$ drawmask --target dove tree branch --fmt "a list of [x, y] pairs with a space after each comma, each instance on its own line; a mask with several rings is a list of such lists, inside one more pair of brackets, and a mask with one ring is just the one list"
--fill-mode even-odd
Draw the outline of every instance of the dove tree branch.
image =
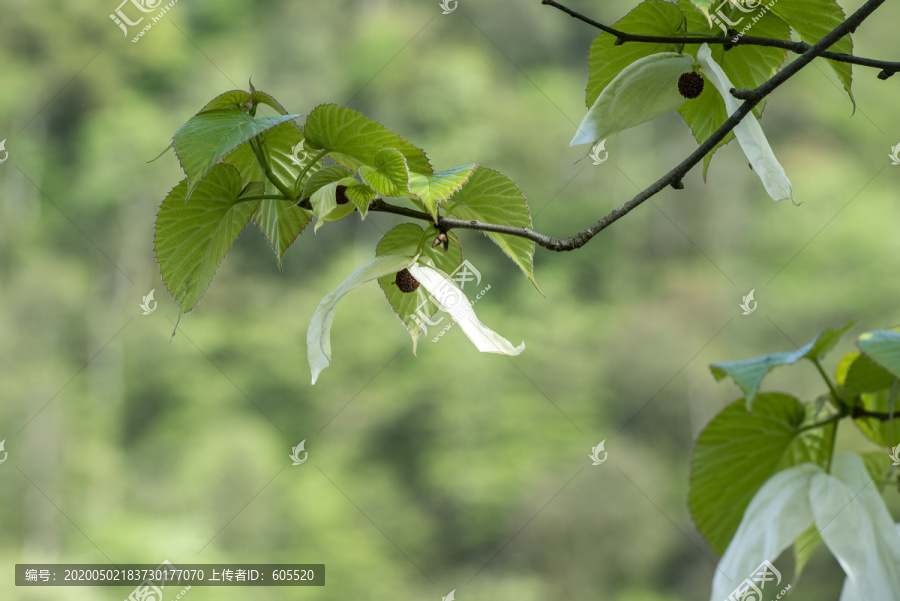
[[[559, 252], [575, 250], [585, 245], [590, 239], [644, 202], [670, 185], [676, 189], [683, 189], [682, 178], [695, 166], [748, 115], [760, 101], [826, 51], [832, 45], [845, 35], [853, 31], [886, 0], [868, 0], [864, 5], [815, 44], [811, 46], [785, 68], [753, 90], [731, 90], [731, 94], [745, 102], [706, 140], [692, 153], [669, 172], [632, 198], [589, 227], [567, 238], [559, 238], [545, 235], [528, 228], [488, 223], [475, 220], [465, 220], [449, 217], [439, 217], [436, 225], [439, 230], [466, 229], [510, 235], [525, 238], [548, 250]], [[370, 207], [371, 211], [390, 213], [432, 222], [431, 216], [423, 212], [390, 204], [377, 199]], [[557, 4], [551, 0], [544, 0], [544, 4]]]
[[[658, 36], [627, 33], [605, 25], [553, 0], [542, 0], [542, 4], [553, 7], [581, 21], [616, 37], [615, 46], [630, 42], [688, 44], [721, 44], [727, 50], [734, 46], [744, 45], [774, 47], [784, 49], [799, 55], [808, 51], [811, 46], [804, 42], [744, 35], [739, 37], [736, 31], [726, 36]], [[834, 61], [881, 69], [878, 78], [884, 81], [900, 70], [900, 62], [885, 61], [828, 51], [823, 51], [820, 56]], [[846, 32], [854, 34], [856, 26]]]

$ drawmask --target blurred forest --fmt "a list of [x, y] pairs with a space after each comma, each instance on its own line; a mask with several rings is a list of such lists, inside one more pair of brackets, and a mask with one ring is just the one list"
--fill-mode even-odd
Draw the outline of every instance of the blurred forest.
[[[347, 218], [301, 235], [278, 270], [272, 251], [253, 224], [240, 236], [202, 302], [169, 340], [179, 311], [160, 280], [151, 242], [157, 205], [183, 176], [171, 150], [154, 162], [180, 124], [222, 91], [256, 85], [297, 114], [328, 101], [353, 107], [424, 148], [438, 170], [478, 161], [513, 178], [529, 199], [537, 231], [571, 236], [661, 176], [697, 146], [676, 113], [609, 138], [609, 160], [598, 166], [568, 143], [583, 115], [588, 48], [597, 31], [533, 0], [460, 0], [457, 11], [443, 16], [436, 0], [293, 2], [270, 0], [181, 0], [135, 44], [109, 19], [117, 0], [78, 2], [4, 0], [0, 31], [0, 132], [10, 156], [0, 169], [0, 430], [9, 458], [0, 468], [0, 597], [18, 600], [122, 600], [132, 588], [15, 588], [15, 563], [325, 563], [325, 588], [192, 588], [184, 598], [227, 600], [439, 599], [455, 589], [456, 599], [664, 601], [706, 600], [717, 558], [694, 528], [686, 504], [692, 443], [709, 418], [740, 395], [731, 382], [714, 383], [707, 364], [802, 346], [823, 327], [857, 322], [828, 364], [831, 369], [861, 331], [897, 325], [900, 257], [899, 171], [886, 156], [899, 139], [900, 77], [879, 81], [876, 70], [854, 68], [856, 113], [828, 66], [819, 60], [771, 96], [761, 124], [792, 181], [799, 206], [771, 201], [735, 143], [715, 155], [705, 184], [699, 168], [688, 174], [683, 191], [667, 189], [577, 251], [558, 255], [538, 248], [534, 271], [545, 298], [478, 232], [460, 232], [464, 253], [492, 288], [476, 306], [481, 321], [526, 350], [515, 358], [479, 354], [456, 327], [434, 344], [430, 331], [413, 357], [409, 336], [374, 283], [356, 290], [339, 306], [333, 334], [333, 364], [312, 388], [306, 357], [306, 326], [317, 302], [374, 253], [376, 241], [400, 219], [384, 214]], [[854, 35], [857, 54], [895, 61], [900, 5], [888, 3]], [[792, 592], [791, 599], [837, 599], [844, 574], [821, 548]], [[822, 388], [812, 365], [773, 374], [769, 387], [812, 401]], [[636, 2], [571, 0], [572, 6], [608, 24], [625, 15]], [[839, 449], [869, 449], [851, 427], [840, 432]], [[738, 304], [753, 288], [759, 309], [744, 317]], [[293, 467], [288, 454], [303, 439], [309, 460]], [[587, 454], [603, 439], [609, 457], [594, 467]], [[159, 306], [145, 317], [138, 304], [152, 288]], [[888, 506], [900, 517], [900, 497], [893, 491]]]

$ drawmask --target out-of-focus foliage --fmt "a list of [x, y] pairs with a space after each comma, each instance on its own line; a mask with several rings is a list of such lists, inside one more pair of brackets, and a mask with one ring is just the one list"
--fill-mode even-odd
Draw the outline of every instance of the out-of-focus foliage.
[[[265, 588], [249, 592], [260, 599], [439, 598], [455, 588], [457, 599], [599, 598], [626, 601], [686, 601], [707, 596], [716, 558], [692, 525], [686, 505], [690, 448], [702, 427], [741, 392], [710, 379], [707, 364], [801, 345], [827, 324], [855, 320], [853, 334], [896, 323], [900, 167], [891, 167], [886, 152], [900, 140], [896, 120], [897, 81], [878, 81], [873, 70], [854, 69], [855, 116], [832, 69], [819, 61], [779, 89], [766, 111], [766, 131], [802, 206], [770, 203], [734, 143], [721, 150], [704, 186], [699, 169], [687, 176], [684, 191], [666, 190], [575, 253], [537, 252], [534, 269], [546, 298], [481, 233], [460, 232], [465, 251], [472, 248], [486, 293], [476, 307], [485, 324], [524, 338], [528, 349], [515, 359], [478, 354], [456, 328], [431, 343], [444, 324], [429, 329], [412, 357], [407, 336], [376, 286], [356, 290], [343, 301], [332, 333], [336, 364], [314, 390], [309, 383], [304, 340], [310, 316], [320, 298], [371, 256], [378, 239], [398, 221], [378, 213], [305, 234], [286, 252], [280, 273], [262, 236], [240, 236], [211, 289], [169, 342], [179, 307], [164, 294], [151, 249], [156, 206], [181, 176], [174, 160], [149, 161], [165, 148], [173, 132], [220, 90], [254, 84], [295, 108], [335, 102], [362, 112], [426, 149], [433, 165], [486, 164], [513, 178], [529, 199], [536, 230], [561, 236], [585, 227], [667, 171], [697, 145], [674, 113], [606, 141], [610, 159], [597, 167], [567, 143], [583, 111], [588, 47], [596, 32], [534, 1], [467, 1], [445, 16], [435, 2], [269, 2], [182, 0], [135, 44], [108, 18], [116, 3], [40, 3], [6, 0], [0, 22], [0, 136], [10, 154], [0, 172], [0, 429], [9, 457], [0, 469], [0, 590], [10, 599], [124, 599], [127, 588], [15, 589], [10, 567], [24, 562], [323, 562], [329, 567], [323, 589]], [[857, 55], [896, 59], [894, 30], [900, 9], [889, 2], [855, 34]], [[793, 593], [807, 599], [833, 597], [843, 582], [840, 567], [823, 552], [813, 555]], [[819, 387], [813, 367], [772, 372], [766, 386], [809, 398]], [[247, 588], [193, 588], [187, 599], [247, 599]], [[629, 1], [587, 7], [595, 18], [613, 23], [634, 7]], [[848, 427], [838, 436], [838, 449], [875, 450]], [[604, 438], [609, 461], [592, 467], [586, 454]], [[304, 438], [309, 460], [293, 468], [287, 454]], [[737, 304], [753, 288], [760, 308], [744, 317]], [[138, 303], [154, 287], [159, 308], [144, 317]], [[894, 492], [886, 498], [895, 515], [900, 502]]]

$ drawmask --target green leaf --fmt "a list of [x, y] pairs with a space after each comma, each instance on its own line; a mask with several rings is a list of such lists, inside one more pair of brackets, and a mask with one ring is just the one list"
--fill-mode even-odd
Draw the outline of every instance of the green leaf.
[[[774, 474], [790, 465], [793, 459], [802, 457], [804, 453], [791, 445], [804, 443], [797, 435], [806, 415], [803, 405], [792, 396], [775, 393], [763, 393], [758, 396], [753, 414], [749, 415], [741, 400], [729, 405], [710, 422], [699, 436], [693, 455], [690, 480], [689, 505], [696, 525], [714, 550], [720, 553], [724, 552], [740, 523], [746, 507], [763, 484]], [[811, 456], [815, 451], [806, 451]]]
[[325, 104], [317, 107], [308, 116], [304, 130], [308, 142], [312, 148], [326, 150], [335, 161], [357, 172], [362, 165], [374, 166], [376, 153], [385, 148], [393, 148], [398, 150], [406, 159], [409, 170], [420, 173], [431, 174], [433, 170], [424, 152], [384, 126], [353, 110], [333, 104]]
[[808, 344], [793, 352], [777, 352], [742, 361], [725, 362], [712, 364], [710, 368], [717, 381], [721, 380], [730, 375], [745, 395], [747, 410], [751, 409], [754, 399], [765, 376], [775, 367], [783, 365], [790, 365], [803, 358], [816, 362], [830, 352], [841, 337], [853, 324], [849, 323], [839, 328], [829, 328], [821, 332]]
[[570, 145], [591, 144], [608, 136], [656, 118], [679, 107], [687, 101], [677, 88], [680, 75], [691, 72], [695, 62], [695, 58], [687, 54], [665, 52], [643, 57], [624, 68], [602, 91], [582, 121]]
[[182, 180], [169, 194], [162, 204], [157, 217], [154, 247], [165, 286], [179, 304], [181, 314], [187, 313], [196, 306], [208, 288], [221, 261], [258, 206], [259, 201], [240, 201], [241, 196], [254, 196], [262, 194], [262, 184], [255, 183], [243, 188], [239, 172], [233, 166], [220, 164], [213, 167], [198, 184], [191, 202], [186, 204], [187, 180]]
[[887, 453], [881, 452], [874, 453], [870, 452], [860, 454], [870, 477], [879, 488], [880, 491], [883, 492], [887, 477], [893, 465], [891, 458]]
[[[422, 244], [425, 231], [416, 224], [407, 223], [395, 227], [382, 237], [376, 249], [376, 256], [384, 256], [399, 253], [408, 256], [415, 256], [422, 245], [420, 261], [430, 264], [448, 274], [453, 273], [462, 263], [461, 247], [456, 244], [449, 245], [447, 253], [441, 247], [431, 248], [430, 244]], [[425, 288], [421, 286], [411, 293], [404, 293], [396, 286], [395, 273], [379, 278], [378, 282], [391, 306], [411, 335], [413, 342], [413, 353], [416, 353], [418, 339], [420, 334], [426, 331], [430, 319], [439, 309], [438, 304], [433, 301]]]
[[[586, 93], [586, 106], [591, 108], [601, 92], [623, 69], [637, 60], [653, 54], [664, 52], [677, 52], [681, 50], [680, 45], [669, 43], [631, 43], [615, 46], [616, 37], [604, 32], [599, 35], [591, 45], [589, 57], [590, 75]], [[614, 28], [634, 34], [662, 36], [674, 36], [683, 34], [685, 30], [684, 17], [679, 9], [671, 3], [660, 0], [648, 0], [643, 2], [614, 24]]]
[[308, 179], [301, 197], [304, 200], [310, 199], [315, 192], [326, 185], [343, 180], [348, 178], [352, 178], [353, 172], [345, 168], [338, 165], [333, 165], [321, 169], [311, 176]]
[[[712, 58], [723, 70], [736, 88], [754, 89], [777, 73], [786, 56], [786, 51], [773, 47], [738, 45], [726, 52], [721, 45], [711, 46]], [[723, 98], [707, 80], [700, 96], [685, 103], [678, 110], [699, 144], [704, 142], [724, 123], [728, 116]], [[756, 36], [790, 41], [790, 28], [784, 21], [771, 12], [748, 14], [745, 19], [757, 18], [749, 34]], [[686, 16], [688, 32], [704, 33], [714, 29], [714, 35], [721, 35], [721, 30], [710, 23], [705, 15], [686, 0], [679, 0], [678, 5]], [[710, 161], [717, 150], [732, 140], [734, 136], [732, 131], [704, 157], [703, 175], [705, 180]], [[757, 118], [761, 118], [767, 99], [763, 99], [753, 110]], [[695, 45], [687, 45], [684, 51], [696, 57], [699, 47]]]
[[794, 583], [796, 583], [812, 555], [821, 544], [822, 540], [814, 523], [794, 541], [795, 572]]
[[251, 94], [243, 90], [235, 90], [228, 91], [219, 95], [204, 106], [197, 114], [218, 110], [239, 110], [245, 112], [248, 108], [247, 104], [251, 98]]
[[409, 196], [409, 173], [405, 158], [399, 150], [392, 148], [385, 148], [375, 153], [374, 166], [362, 165], [359, 169], [359, 174], [368, 185], [378, 193], [387, 196]]
[[367, 185], [354, 179], [352, 181], [348, 180], [344, 180], [347, 189], [345, 191], [346, 197], [355, 204], [359, 211], [363, 220], [366, 217], [370, 203], [377, 197], [378, 193]]
[[[788, 24], [805, 43], [813, 45], [845, 20], [844, 12], [835, 0], [780, 0], [773, 4], [770, 10]], [[828, 60], [843, 86], [855, 108], [855, 100], [851, 91], [852, 79], [852, 64]], [[854, 47], [849, 33], [829, 48], [830, 51], [852, 55]], [[753, 35], [761, 35], [755, 33], [755, 25]]]
[[280, 124], [300, 116], [301, 115], [287, 115], [258, 119], [254, 118], [239, 110], [214, 110], [195, 115], [177, 130], [173, 138], [173, 144], [180, 163], [187, 177], [188, 184], [187, 197], [190, 198], [196, 185], [210, 170], [219, 161], [237, 147], [258, 135]]
[[353, 202], [346, 202], [342, 204], [337, 204], [337, 188], [340, 186], [348, 187], [359, 185], [358, 181], [352, 178], [348, 178], [330, 183], [318, 189], [310, 198], [313, 212], [318, 218], [314, 228], [314, 232], [324, 225], [325, 221], [334, 221], [342, 218], [348, 215], [358, 208], [357, 204]]
[[[297, 206], [295, 202], [275, 199], [264, 199], [261, 203], [253, 219], [275, 252], [279, 268], [281, 269], [284, 254], [312, 219], [310, 212]], [[292, 122], [285, 122], [259, 135], [259, 139], [273, 176], [283, 187], [293, 190], [297, 176], [312, 158], [308, 156], [298, 162], [298, 157], [302, 157], [303, 136], [299, 126]], [[260, 181], [265, 183], [265, 195], [282, 195], [279, 190], [266, 176], [248, 142], [238, 147], [224, 158], [224, 162], [231, 164], [240, 171], [243, 182]], [[318, 161], [307, 170], [306, 181], [321, 168], [321, 161]], [[301, 148], [295, 155], [294, 148]]]
[[437, 223], [437, 207], [439, 203], [458, 190], [469, 178], [477, 165], [471, 164], [439, 172], [430, 175], [413, 173], [409, 173], [409, 190], [420, 199], [433, 218]]
[[308, 359], [312, 374], [312, 383], [315, 384], [319, 375], [331, 362], [331, 353], [330, 332], [338, 303], [349, 291], [362, 284], [400, 271], [410, 266], [414, 262], [415, 256], [399, 255], [387, 255], [373, 259], [362, 266], [345, 279], [340, 286], [325, 296], [314, 311], [307, 333]]
[[[520, 189], [507, 177], [495, 171], [477, 166], [466, 182], [450, 197], [454, 205], [447, 212], [461, 219], [474, 220], [519, 227], [531, 228], [532, 222], [526, 199]], [[540, 291], [533, 274], [534, 243], [524, 238], [489, 232], [483, 232], [486, 236], [496, 243], [523, 271], [536, 288]]]
[[287, 115], [288, 111], [272, 96], [265, 92], [254, 90], [250, 96], [250, 102], [255, 105], [262, 104], [268, 105], [282, 115]]
[[859, 338], [857, 344], [861, 351], [894, 376], [900, 378], [900, 333], [888, 330], [878, 330], [862, 334]]
[[847, 398], [852, 398], [862, 393], [876, 392], [890, 387], [894, 381], [894, 376], [874, 362], [871, 358], [858, 352], [851, 352], [843, 358], [837, 372], [836, 382]]
[[[896, 390], [892, 388], [873, 393], [865, 393], [860, 395], [858, 405], [866, 411], [889, 414], [894, 411], [894, 419], [885, 421], [870, 417], [859, 417], [854, 419], [854, 423], [858, 426], [865, 436], [881, 446], [892, 447], [900, 443], [900, 415], [897, 411], [897, 396], [900, 396], [900, 385]], [[892, 403], [892, 391], [895, 395]]]

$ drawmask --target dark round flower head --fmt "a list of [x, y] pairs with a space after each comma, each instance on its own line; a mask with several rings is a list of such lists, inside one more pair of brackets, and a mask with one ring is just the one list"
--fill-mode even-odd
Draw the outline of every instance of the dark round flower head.
[[681, 95], [688, 99], [696, 98], [702, 93], [704, 85], [704, 79], [701, 74], [694, 72], [689, 72], [681, 75], [678, 82], [678, 88]]
[[421, 283], [412, 276], [408, 269], [404, 269], [397, 273], [395, 278], [395, 282], [399, 289], [404, 293], [411, 293], [417, 290]]
[[341, 205], [348, 203], [350, 199], [346, 195], [347, 186], [339, 185], [336, 189], [336, 204]]

